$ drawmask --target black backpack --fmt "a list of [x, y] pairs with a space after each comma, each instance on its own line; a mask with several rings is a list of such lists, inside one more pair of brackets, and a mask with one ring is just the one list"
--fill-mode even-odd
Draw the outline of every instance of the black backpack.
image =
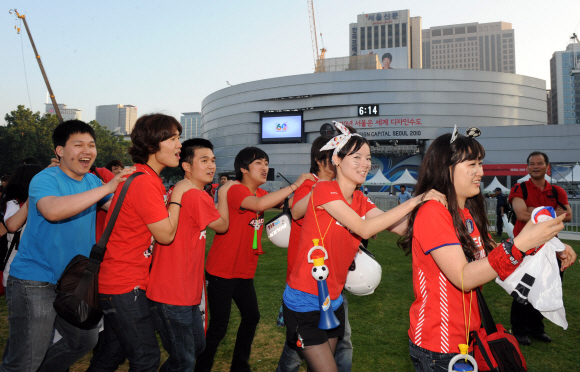
[[[515, 226], [516, 220], [517, 222], [517, 217], [513, 207], [510, 202], [508, 203], [509, 207], [509, 212], [507, 212], [508, 221]], [[522, 191], [523, 200], [525, 201], [527, 199], [528, 195], [527, 187], [525, 181], [520, 184], [516, 184], [514, 187], [514, 192], [517, 191], [518, 187], [521, 187]], [[558, 194], [556, 187], [552, 186], [552, 192], [556, 202], [560, 207], [566, 210], [566, 206], [559, 201]]]

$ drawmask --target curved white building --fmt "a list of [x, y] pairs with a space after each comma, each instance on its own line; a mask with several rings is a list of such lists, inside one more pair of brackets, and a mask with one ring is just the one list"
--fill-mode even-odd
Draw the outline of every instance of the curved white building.
[[[455, 124], [464, 131], [468, 127], [478, 127], [482, 129], [481, 141], [489, 151], [485, 162], [495, 163], [510, 162], [525, 163], [527, 154], [541, 144], [551, 146], [547, 137], [560, 135], [558, 126], [547, 126], [546, 84], [544, 80], [514, 74], [470, 70], [394, 69], [390, 70], [364, 70], [296, 75], [256, 81], [232, 86], [212, 93], [202, 101], [202, 136], [212, 141], [218, 161], [218, 172], [233, 170], [234, 157], [245, 146], [258, 146], [268, 152], [271, 167], [291, 179], [308, 170], [310, 144], [320, 133], [321, 125], [336, 120], [351, 125], [377, 145], [385, 145], [394, 154], [393, 145], [418, 145], [421, 154], [432, 139], [452, 129]], [[261, 144], [261, 113], [303, 111], [304, 134], [302, 143], [272, 144]], [[386, 156], [384, 152], [373, 159], [374, 166], [370, 178], [380, 168], [389, 180], [396, 180], [403, 170], [398, 164], [408, 168], [414, 176], [422, 155], [398, 154]], [[565, 135], [575, 137], [569, 145], [554, 141], [554, 150], [571, 150], [575, 159], [579, 158], [576, 145], [580, 132], [575, 128]], [[359, 116], [359, 106], [377, 105], [378, 116]], [[543, 146], [539, 148], [549, 152], [550, 148]], [[373, 155], [381, 153], [373, 150]]]

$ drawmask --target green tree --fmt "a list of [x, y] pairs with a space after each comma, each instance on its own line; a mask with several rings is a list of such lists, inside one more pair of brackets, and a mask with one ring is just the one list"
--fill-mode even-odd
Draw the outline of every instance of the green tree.
[[[22, 163], [22, 160], [28, 157], [34, 157], [43, 165], [48, 165], [54, 156], [54, 147], [52, 143], [52, 134], [59, 122], [55, 115], [43, 115], [39, 112], [34, 113], [20, 104], [16, 109], [5, 116], [5, 125], [0, 127], [0, 174], [11, 172]], [[124, 165], [132, 165], [131, 159], [127, 152], [130, 142], [125, 140], [121, 137], [115, 135], [95, 121], [89, 123], [95, 130], [98, 154], [95, 163], [98, 167], [104, 167], [111, 159], [117, 159], [122, 161]]]
[[127, 151], [132, 142], [126, 140], [121, 136], [117, 136], [104, 126], [100, 125], [96, 120], [87, 123], [92, 126], [95, 131], [98, 155], [94, 164], [98, 167], [104, 167], [110, 160], [120, 160], [125, 166], [132, 165], [133, 163]]
[[54, 154], [51, 136], [54, 129], [59, 123], [55, 115], [45, 116], [41, 116], [40, 112], [33, 113], [30, 109], [25, 108], [23, 105], [19, 105], [16, 110], [6, 115], [5, 118], [6, 126], [0, 126], [0, 174], [12, 171], [21, 164], [23, 159], [30, 157], [38, 159], [40, 163], [48, 165]]

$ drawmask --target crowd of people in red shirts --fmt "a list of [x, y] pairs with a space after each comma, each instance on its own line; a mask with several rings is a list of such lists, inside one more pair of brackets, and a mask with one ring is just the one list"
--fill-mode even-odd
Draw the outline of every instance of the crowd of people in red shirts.
[[[386, 229], [402, 236], [401, 247], [413, 256], [413, 283], [416, 299], [410, 309], [409, 350], [416, 371], [429, 371], [448, 362], [458, 352], [457, 345], [465, 341], [465, 320], [448, 316], [464, 312], [461, 303], [471, 303], [469, 330], [477, 330], [481, 324], [473, 290], [498, 276], [504, 280], [521, 262], [524, 256], [556, 235], [569, 215], [563, 209], [554, 220], [533, 225], [518, 213], [517, 238], [498, 244], [491, 239], [480, 185], [485, 150], [473, 136], [454, 133], [440, 136], [432, 143], [423, 159], [415, 196], [384, 213], [358, 189], [370, 171], [371, 155], [368, 140], [337, 122], [338, 137], [319, 137], [312, 143], [310, 172], [300, 175], [293, 184], [270, 193], [260, 188], [267, 180], [269, 156], [258, 147], [246, 147], [234, 159], [235, 179], [221, 184], [215, 200], [203, 189], [214, 180], [217, 165], [212, 143], [202, 137], [180, 142], [181, 125], [172, 117], [160, 113], [140, 116], [131, 134], [132, 144], [128, 151], [135, 165], [126, 168], [118, 160], [109, 164], [111, 170], [92, 167], [98, 151], [94, 132], [88, 124], [75, 120], [62, 123], [53, 131], [56, 165], [45, 169], [33, 164], [22, 165], [14, 172], [4, 190], [2, 205], [11, 242], [19, 240], [17, 253], [9, 254], [4, 282], [8, 307], [9, 336], [0, 371], [64, 371], [92, 350], [89, 371], [114, 371], [127, 360], [133, 371], [211, 371], [219, 343], [226, 335], [233, 299], [241, 315], [231, 362], [231, 371], [250, 371], [249, 358], [260, 314], [253, 280], [261, 251], [261, 238], [264, 227], [264, 210], [282, 206], [285, 199], [291, 197], [292, 225], [288, 249], [286, 284], [281, 311], [286, 328], [286, 339], [277, 371], [297, 371], [303, 359], [311, 371], [351, 371], [352, 349], [347, 301], [342, 293], [350, 267], [362, 241]], [[108, 243], [98, 276], [99, 305], [105, 317], [101, 329], [80, 330], [59, 317], [52, 306], [58, 281], [68, 262], [79, 253], [87, 256], [112, 216], [106, 212], [117, 204], [124, 180], [134, 172], [139, 173], [128, 189]], [[324, 250], [330, 304], [339, 324], [333, 329], [319, 329], [320, 309], [317, 284], [309, 260], [313, 249]], [[185, 177], [167, 192], [159, 175], [165, 167], [180, 167]], [[528, 188], [538, 204], [549, 203], [549, 193], [529, 184]], [[560, 256], [563, 270], [577, 258], [570, 246]], [[517, 188], [510, 197], [517, 211], [528, 210], [532, 197], [522, 206]], [[205, 260], [206, 228], [217, 232]], [[157, 332], [169, 357], [161, 366]]]

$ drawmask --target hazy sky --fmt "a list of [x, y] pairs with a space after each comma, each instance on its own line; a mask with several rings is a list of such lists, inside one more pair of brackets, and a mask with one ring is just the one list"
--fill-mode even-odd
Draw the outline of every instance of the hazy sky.
[[[19, 36], [14, 28], [19, 22], [7, 12], [12, 6], [25, 15], [58, 102], [83, 110], [82, 119], [88, 121], [95, 118], [95, 106], [106, 104], [132, 104], [137, 106], [139, 115], [151, 112], [164, 112], [179, 118], [182, 112], [200, 111], [202, 100], [214, 91], [227, 87], [226, 80], [233, 84], [263, 79], [314, 72], [307, 2], [303, 0], [187, 1], [132, 1], [122, 0], [76, 1], [2, 1], [0, 39], [0, 114], [2, 118], [21, 104], [43, 113], [47, 91], [23, 26]], [[356, 21], [357, 14], [409, 9], [412, 16], [421, 16], [423, 28], [434, 26], [474, 22], [510, 22], [515, 30], [516, 73], [546, 80], [549, 89], [549, 61], [554, 51], [564, 50], [573, 31], [580, 34], [580, 3], [576, 1], [504, 0], [434, 1], [314, 0], [318, 33], [322, 32], [328, 58], [348, 55], [348, 24]]]

